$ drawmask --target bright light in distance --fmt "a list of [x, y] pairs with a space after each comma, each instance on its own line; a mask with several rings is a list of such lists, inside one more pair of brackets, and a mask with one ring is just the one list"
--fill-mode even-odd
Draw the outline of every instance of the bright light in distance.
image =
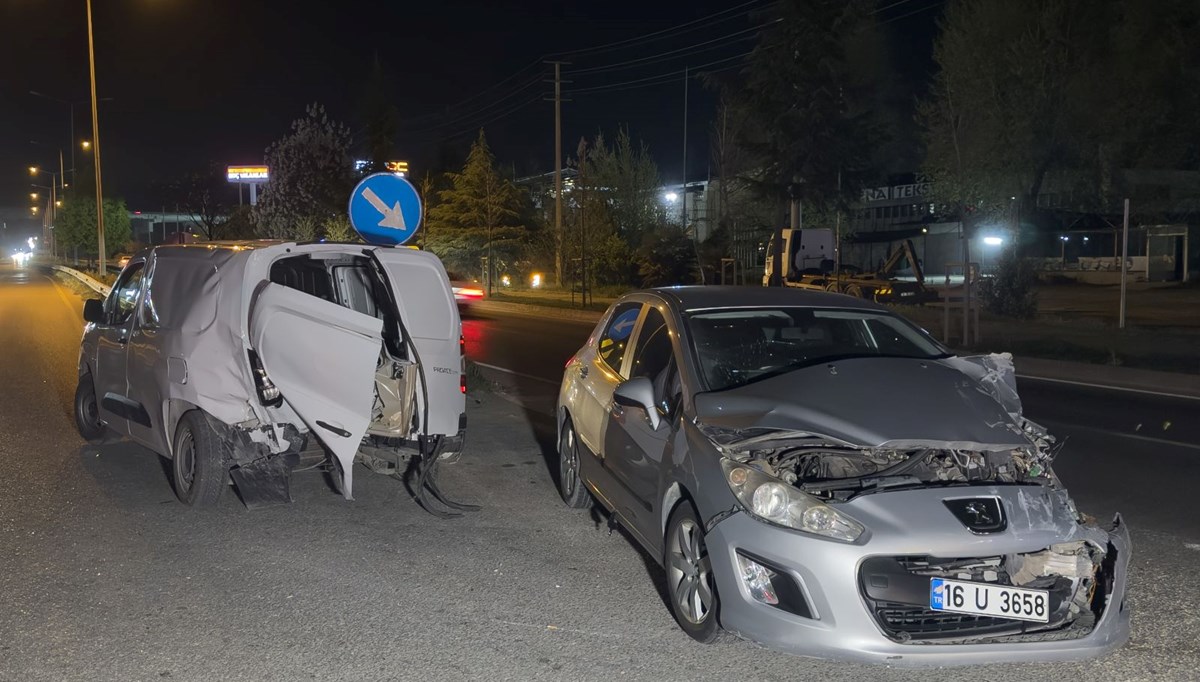
[[30, 248], [31, 249], [35, 248], [35, 242], [37, 239], [36, 237], [32, 237], [27, 240], [27, 242]]
[[983, 241], [986, 245], [993, 246], [999, 246], [1003, 244], [1003, 238], [994, 236], [984, 237]]
[[678, 195], [673, 192], [667, 192], [664, 197], [666, 201], [670, 203], [674, 203], [678, 199]]
[[1069, 241], [1069, 237], [1064, 235], [1062, 236], [1060, 236], [1061, 241], [1065, 242]]
[[36, 175], [38, 172], [38, 167], [34, 166], [29, 166], [29, 171], [31, 175]]
[[504, 274], [501, 278], [501, 284], [504, 286], [510, 286], [511, 284], [511, 280], [509, 276]]
[[536, 273], [531, 276], [531, 285], [533, 288], [537, 288], [541, 286], [543, 282], [542, 275]]

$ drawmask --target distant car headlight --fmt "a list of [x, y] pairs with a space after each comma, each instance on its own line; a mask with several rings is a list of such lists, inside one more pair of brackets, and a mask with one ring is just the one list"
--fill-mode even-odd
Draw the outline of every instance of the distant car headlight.
[[723, 458], [721, 462], [726, 480], [737, 499], [748, 512], [759, 519], [778, 525], [846, 542], [852, 542], [859, 538], [865, 530], [861, 524], [821, 501], [783, 482], [756, 469], [731, 459]]

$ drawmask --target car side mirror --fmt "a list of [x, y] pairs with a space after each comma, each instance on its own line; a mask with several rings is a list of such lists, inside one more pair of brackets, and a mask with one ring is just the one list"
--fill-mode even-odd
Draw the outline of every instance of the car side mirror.
[[613, 399], [616, 404], [627, 407], [635, 407], [642, 408], [646, 413], [652, 429], [657, 430], [661, 422], [661, 418], [655, 405], [653, 384], [648, 377], [637, 377], [628, 380], [617, 386], [613, 395]]
[[88, 299], [84, 301], [83, 313], [83, 317], [86, 322], [93, 323], [101, 323], [104, 318], [104, 312], [103, 301], [96, 299]]

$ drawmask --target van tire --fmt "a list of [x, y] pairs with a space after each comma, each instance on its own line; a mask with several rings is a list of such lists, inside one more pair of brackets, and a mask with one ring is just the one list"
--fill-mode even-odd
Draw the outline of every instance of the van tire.
[[99, 419], [99, 405], [93, 381], [90, 374], [84, 374], [79, 379], [74, 399], [74, 411], [75, 423], [80, 436], [90, 443], [99, 444], [106, 441], [110, 433], [107, 427]]
[[184, 414], [177, 426], [173, 443], [172, 469], [174, 488], [178, 499], [186, 505], [194, 507], [211, 507], [215, 505], [224, 491], [228, 475], [217, 436], [208, 422], [208, 417], [200, 410], [191, 410]]

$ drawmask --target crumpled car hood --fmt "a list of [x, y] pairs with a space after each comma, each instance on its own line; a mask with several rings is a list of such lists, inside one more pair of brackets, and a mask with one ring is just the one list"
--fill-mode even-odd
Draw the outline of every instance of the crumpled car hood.
[[970, 358], [927, 360], [900, 358], [859, 358], [823, 363], [725, 391], [698, 394], [694, 399], [698, 423], [732, 429], [764, 428], [803, 431], [864, 447], [935, 447], [961, 449], [994, 449], [1030, 446], [1031, 440], [1019, 426], [1019, 404], [1002, 405], [997, 394], [998, 376], [1013, 369], [1010, 356], [983, 356], [1002, 361], [985, 368]]

